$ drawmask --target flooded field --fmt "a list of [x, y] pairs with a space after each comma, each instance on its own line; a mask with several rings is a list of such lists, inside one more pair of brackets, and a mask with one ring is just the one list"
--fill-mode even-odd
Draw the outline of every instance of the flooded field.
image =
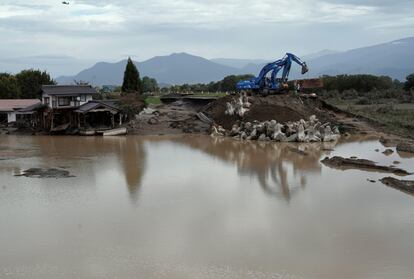
[[[387, 166], [399, 163], [397, 167], [414, 172], [414, 157], [396, 153], [387, 156], [382, 153], [385, 149], [378, 141], [356, 139], [334, 144], [280, 144], [246, 143], [203, 136], [91, 138], [83, 137], [26, 137], [0, 136], [0, 278], [37, 278], [42, 279], [107, 278], [196, 278], [359, 279], [414, 278], [414, 197], [376, 181], [386, 176], [401, 178], [392, 174], [354, 170], [338, 170], [327, 167], [319, 162], [326, 156], [358, 157], [372, 160]], [[34, 168], [48, 170], [47, 174], [64, 173], [56, 178], [40, 178], [36, 175], [19, 176], [25, 171]], [[414, 180], [413, 174], [402, 179]]]

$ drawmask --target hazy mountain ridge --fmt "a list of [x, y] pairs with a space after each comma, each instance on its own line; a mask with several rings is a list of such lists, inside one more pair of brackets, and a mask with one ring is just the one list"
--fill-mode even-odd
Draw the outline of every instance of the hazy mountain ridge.
[[364, 74], [387, 75], [397, 79], [404, 80], [407, 75], [414, 72], [414, 37], [394, 41], [387, 43], [371, 46], [323, 56], [309, 61], [309, 65], [312, 71], [312, 75], [317, 76], [323, 74], [346, 74], [350, 73], [355, 74]]
[[[291, 78], [301, 77], [306, 78], [317, 77], [321, 75], [352, 74], [364, 74], [387, 75], [402, 80], [409, 74], [414, 72], [414, 37], [411, 37], [377, 45], [340, 52], [326, 50], [301, 57], [309, 64], [310, 72], [304, 76], [300, 75], [297, 67], [292, 67]], [[172, 84], [195, 83], [206, 83], [219, 80], [230, 74], [257, 74], [266, 62], [259, 59], [232, 59], [220, 58], [210, 60], [185, 53], [174, 53], [167, 56], [158, 56], [142, 62], [135, 62], [142, 76], [146, 75], [155, 78], [161, 83]], [[71, 83], [75, 80], [87, 81], [95, 85], [121, 84], [126, 63], [126, 59], [115, 63], [100, 62], [74, 76], [60, 77], [56, 79], [59, 84]], [[275, 60], [281, 58], [275, 56]], [[264, 62], [259, 64], [253, 62]]]
[[210, 59], [210, 61], [231, 67], [242, 69], [246, 67], [248, 65], [259, 65], [267, 63], [272, 60], [271, 59], [267, 60], [263, 59], [247, 59], [227, 58], [213, 58], [215, 59]]
[[[206, 83], [222, 79], [224, 76], [232, 74], [240, 74], [242, 70], [219, 64], [198, 56], [182, 53], [174, 53], [167, 56], [157, 56], [142, 62], [134, 62], [139, 70], [141, 77], [148, 76], [156, 78], [159, 83], [173, 84], [194, 83]], [[122, 84], [123, 75], [127, 60], [123, 60], [116, 63], [99, 62], [92, 67], [81, 72], [75, 76], [63, 76], [56, 79], [59, 84], [71, 83], [75, 80], [80, 80], [87, 81], [95, 85], [118, 84]]]

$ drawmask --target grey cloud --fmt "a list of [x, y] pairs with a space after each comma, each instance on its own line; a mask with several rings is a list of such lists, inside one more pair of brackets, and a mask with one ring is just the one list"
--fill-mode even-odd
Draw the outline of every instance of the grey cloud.
[[[289, 51], [305, 54], [327, 48], [341, 50], [377, 43], [414, 35], [414, 1], [404, 0], [397, 1], [371, 0], [249, 0], [242, 1], [232, 0], [154, 0], [150, 1], [138, 0], [71, 0], [71, 6], [60, 5], [60, 1], [38, 0], [35, 5], [19, 0], [9, 1], [5, 0], [0, 3], [0, 35], [5, 39], [0, 46], [0, 58], [39, 55], [66, 55], [75, 57], [110, 60], [117, 59], [127, 53], [142, 59], [152, 56], [184, 51], [208, 57], [274, 58], [284, 52]], [[15, 9], [22, 12], [12, 14]]]

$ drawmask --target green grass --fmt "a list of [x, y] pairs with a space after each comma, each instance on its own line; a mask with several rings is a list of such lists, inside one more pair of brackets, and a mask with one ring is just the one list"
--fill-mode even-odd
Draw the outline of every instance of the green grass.
[[358, 110], [370, 109], [375, 108], [375, 109], [384, 108], [390, 107], [395, 110], [413, 110], [414, 112], [414, 104], [410, 103], [398, 104], [394, 104], [390, 105], [384, 104], [364, 105], [352, 104], [353, 103], [343, 104], [339, 104], [339, 105], [332, 102], [328, 102], [343, 110], [348, 110], [348, 108], [350, 108]]
[[356, 105], [353, 101], [340, 100], [339, 102], [335, 99], [328, 99], [327, 102], [341, 109], [373, 120], [385, 126], [386, 130], [396, 133], [412, 137], [414, 137], [414, 103], [396, 103], [388, 102], [391, 104]]
[[212, 93], [208, 92], [210, 93], [196, 93], [192, 94], [192, 96], [196, 96], [199, 97], [197, 96], [206, 97], [218, 97], [220, 98], [226, 96], [226, 94], [224, 93], [218, 92], [220, 93]]
[[376, 121], [386, 126], [386, 128], [390, 131], [414, 137], [414, 109], [398, 109], [391, 107], [386, 107], [378, 108], [374, 107], [368, 108], [366, 107], [362, 109], [350, 109], [353, 113], [367, 117]]
[[148, 105], [156, 105], [161, 104], [161, 102], [160, 97], [156, 96], [150, 96], [146, 98], [145, 99], [145, 103]]

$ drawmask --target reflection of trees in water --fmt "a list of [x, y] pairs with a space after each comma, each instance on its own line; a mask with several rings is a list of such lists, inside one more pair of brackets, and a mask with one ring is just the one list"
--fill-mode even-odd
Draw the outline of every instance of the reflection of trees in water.
[[[38, 145], [42, 154], [41, 159], [44, 160], [44, 164], [53, 167], [57, 167], [56, 163], [54, 159], [63, 159], [71, 161], [75, 159], [77, 163], [82, 164], [79, 159], [89, 159], [97, 156], [99, 160], [106, 160], [105, 156], [114, 154], [119, 161], [122, 167], [130, 196], [133, 201], [137, 201], [146, 164], [146, 154], [142, 140], [136, 137], [38, 137], [33, 144]], [[94, 179], [95, 173], [88, 169], [90, 179]]]
[[145, 172], [146, 160], [146, 153], [143, 144], [142, 140], [135, 137], [126, 137], [125, 143], [121, 146], [120, 159], [123, 166], [124, 171], [127, 184], [131, 199], [136, 202], [138, 198], [138, 196], [141, 186], [142, 179]]
[[248, 142], [244, 142], [223, 138], [188, 137], [174, 139], [176, 141], [203, 151], [222, 160], [236, 164], [238, 168], [239, 176], [247, 175], [252, 177], [256, 177], [260, 185], [265, 192], [270, 195], [282, 198], [289, 201], [293, 195], [306, 186], [306, 175], [309, 173], [320, 173], [321, 167], [319, 160], [325, 151], [334, 147], [336, 143], [310, 143], [304, 144], [282, 143]]

